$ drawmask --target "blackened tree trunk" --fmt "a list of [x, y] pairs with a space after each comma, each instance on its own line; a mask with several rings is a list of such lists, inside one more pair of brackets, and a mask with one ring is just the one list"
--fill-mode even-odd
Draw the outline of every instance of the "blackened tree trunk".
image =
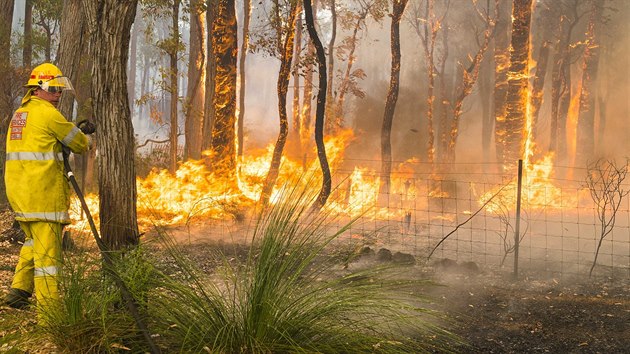
[[504, 2], [500, 4], [495, 31], [494, 42], [495, 79], [494, 84], [494, 93], [495, 143], [496, 156], [499, 163], [504, 163], [505, 155], [504, 157], [506, 130], [505, 124], [506, 114], [506, 102], [508, 82], [508, 71], [510, 64], [510, 57], [509, 52], [511, 25], [510, 18], [512, 10], [511, 2]]
[[319, 211], [325, 204], [331, 192], [331, 174], [327, 159], [324, 141], [324, 125], [326, 101], [327, 84], [326, 61], [324, 48], [316, 31], [311, 0], [304, 0], [304, 7], [306, 24], [310, 39], [315, 48], [318, 68], [318, 79], [319, 84], [316, 109], [315, 136], [318, 157], [322, 171], [322, 186], [318, 196], [311, 208], [314, 212]]
[[90, 60], [92, 64], [92, 79], [93, 117], [97, 117], [96, 122], [98, 134], [96, 136], [99, 149], [98, 167], [100, 218], [101, 235], [106, 245], [111, 249], [120, 249], [125, 246], [138, 244], [139, 238], [136, 209], [136, 176], [134, 162], [134, 135], [128, 101], [126, 70], [130, 37], [130, 30], [134, 20], [137, 6], [137, 0], [83, 0], [82, 4], [86, 14]]
[[333, 95], [334, 80], [335, 58], [335, 45], [337, 30], [337, 21], [336, 0], [330, 0], [331, 26], [331, 37], [328, 46], [328, 62], [327, 75], [328, 73], [327, 81], [326, 104], [326, 120], [327, 126], [330, 126], [330, 122], [333, 122], [335, 117], [333, 102], [334, 102]]
[[565, 162], [567, 158], [567, 132], [566, 127], [571, 98], [571, 62], [572, 52], [570, 44], [573, 30], [578, 23], [577, 6], [576, 1], [571, 12], [575, 15], [571, 17], [565, 15], [565, 11], [561, 11], [558, 27], [558, 40], [556, 44], [553, 62], [552, 77], [551, 104], [550, 143], [549, 151], [555, 152], [556, 157], [556, 161]]
[[169, 57], [169, 78], [170, 76], [168, 91], [170, 94], [170, 130], [169, 139], [170, 143], [169, 158], [169, 170], [173, 175], [177, 169], [178, 153], [178, 138], [179, 134], [178, 111], [179, 93], [178, 78], [179, 74], [178, 65], [178, 55], [180, 42], [179, 27], [179, 20], [180, 0], [174, 0], [172, 4], [171, 21], [172, 19], [171, 37], [167, 44], [165, 43], [167, 52]]
[[591, 12], [588, 27], [582, 72], [582, 81], [579, 105], [579, 114], [577, 127], [576, 156], [576, 166], [586, 166], [589, 161], [595, 154], [595, 125], [596, 101], [596, 90], [600, 51], [599, 27], [601, 20], [602, 12], [605, 1], [601, 0], [597, 1], [591, 0]]
[[526, 135], [524, 132], [526, 120], [527, 104], [529, 57], [531, 12], [532, 4], [532, 0], [515, 0], [512, 17], [513, 21], [511, 44], [510, 62], [510, 66], [508, 74], [508, 88], [506, 102], [505, 137], [504, 166], [514, 166], [516, 161], [520, 159], [525, 158], [524, 153]]
[[206, 26], [208, 33], [208, 42], [206, 60], [206, 75], [205, 90], [204, 117], [202, 131], [202, 150], [209, 150], [212, 146], [212, 132], [216, 114], [215, 109], [214, 102], [216, 75], [216, 63], [217, 59], [215, 54], [215, 50], [212, 43], [213, 39], [212, 31], [219, 7], [219, 1], [213, 0], [207, 0], [206, 22]]
[[538, 119], [539, 113], [543, 100], [543, 91], [549, 56], [550, 42], [545, 41], [541, 47], [536, 65], [535, 77], [532, 84], [532, 88], [530, 94], [530, 113], [532, 121], [531, 124], [531, 129], [532, 141], [536, 143], [539, 141], [538, 128]]
[[291, 71], [291, 67], [294, 51], [294, 43], [296, 18], [299, 7], [295, 2], [291, 2], [289, 13], [289, 17], [286, 22], [288, 25], [285, 30], [285, 39], [282, 53], [280, 70], [277, 83], [279, 122], [279, 134], [275, 145], [269, 170], [264, 183], [261, 195], [261, 202], [263, 205], [267, 204], [279, 173], [280, 163], [289, 132], [288, 116], [286, 107], [287, 101], [287, 95]]
[[295, 29], [294, 50], [293, 59], [294, 57], [293, 72], [293, 87], [292, 110], [293, 127], [290, 141], [295, 148], [295, 156], [302, 157], [302, 142], [301, 135], [302, 131], [301, 127], [300, 106], [300, 67], [302, 47], [302, 18], [301, 14], [302, 10], [302, 2], [299, 0], [297, 6], [299, 6]]
[[391, 133], [400, 84], [400, 66], [401, 62], [400, 41], [400, 22], [408, 0], [393, 0], [393, 6], [391, 27], [390, 32], [391, 66], [390, 83], [385, 106], [381, 135], [381, 151], [382, 159], [380, 189], [381, 198], [388, 197], [390, 190], [390, 183], [392, 163], [391, 138]]
[[243, 12], [243, 31], [241, 49], [239, 60], [239, 79], [240, 84], [239, 91], [239, 113], [237, 121], [237, 146], [238, 144], [237, 154], [240, 158], [243, 154], [244, 142], [244, 128], [245, 106], [245, 93], [246, 89], [245, 70], [245, 66], [249, 43], [249, 26], [251, 14], [251, 0], [243, 0], [243, 4], [244, 8]]
[[205, 12], [203, 8], [203, 2], [200, 0], [193, 0], [190, 4], [190, 36], [189, 53], [188, 74], [187, 97], [185, 107], [185, 140], [184, 159], [191, 159], [200, 160], [202, 149], [202, 128], [204, 116], [205, 82], [205, 63], [206, 47]]
[[236, 116], [236, 86], [238, 45], [237, 36], [237, 25], [234, 0], [218, 0], [218, 9], [212, 30], [212, 45], [215, 58], [215, 66], [216, 72], [213, 103], [215, 112], [215, 119], [212, 129], [212, 166], [215, 171], [219, 171], [226, 177], [236, 182], [236, 134], [235, 130]]

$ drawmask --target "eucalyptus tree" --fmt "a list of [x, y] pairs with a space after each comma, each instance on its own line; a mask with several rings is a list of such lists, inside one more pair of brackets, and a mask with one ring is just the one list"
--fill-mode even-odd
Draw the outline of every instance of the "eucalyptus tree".
[[603, 12], [605, 1], [603, 0], [596, 1], [589, 0], [590, 14], [586, 38], [583, 63], [582, 68], [582, 80], [579, 105], [579, 113], [577, 126], [576, 147], [576, 165], [584, 165], [595, 155], [595, 131], [596, 99], [598, 94], [596, 89], [600, 56], [601, 32]]
[[[327, 131], [333, 133], [344, 127], [344, 106], [347, 94], [352, 94], [357, 97], [361, 98], [365, 98], [365, 92], [359, 87], [358, 80], [364, 79], [366, 75], [363, 69], [355, 69], [354, 64], [356, 60], [355, 52], [359, 44], [359, 40], [362, 34], [368, 30], [366, 22], [371, 18], [379, 24], [384, 17], [387, 10], [388, 2], [385, 0], [354, 0], [344, 6], [340, 6], [339, 15], [341, 21], [342, 29], [351, 33], [343, 38], [336, 50], [336, 56], [343, 62], [345, 62], [345, 69], [340, 69], [340, 82], [336, 90], [338, 96], [335, 103], [334, 115], [327, 120]], [[333, 83], [329, 81], [329, 90], [331, 90]]]
[[213, 102], [214, 120], [211, 131], [211, 144], [212, 152], [210, 159], [213, 170], [221, 174], [236, 185], [236, 133], [235, 129], [236, 117], [236, 94], [238, 39], [237, 30], [237, 21], [235, 7], [235, 0], [218, 0], [214, 19], [211, 31], [211, 40], [215, 69]]
[[287, 96], [294, 50], [294, 41], [296, 29], [296, 20], [301, 8], [296, 0], [290, 0], [281, 7], [279, 2], [275, 2], [276, 38], [284, 40], [281, 48], [278, 48], [281, 59], [281, 64], [277, 82], [279, 122], [279, 134], [275, 145], [269, 170], [264, 183], [261, 195], [261, 201], [265, 204], [267, 203], [277, 179], [279, 173], [280, 163], [289, 132], [288, 116], [286, 107], [287, 103]]
[[191, 0], [188, 10], [190, 22], [189, 34], [190, 32], [188, 67], [188, 82], [186, 98], [184, 106], [185, 120], [185, 136], [184, 159], [200, 159], [202, 150], [202, 142], [205, 96], [206, 44], [205, 11], [206, 13], [204, 1], [199, 0]]
[[179, 74], [178, 63], [180, 55], [184, 48], [179, 29], [179, 24], [181, 0], [140, 0], [143, 7], [143, 13], [146, 14], [145, 20], [150, 21], [154, 21], [157, 19], [170, 19], [170, 23], [169, 34], [164, 39], [160, 39], [156, 42], [156, 46], [164, 52], [169, 57], [169, 67], [163, 74], [165, 81], [163, 84], [163, 89], [170, 94], [169, 121], [170, 121], [169, 140], [169, 171], [174, 174], [177, 168], [179, 127], [178, 112], [179, 95], [178, 78]]
[[381, 132], [381, 153], [382, 161], [381, 170], [380, 203], [384, 203], [383, 198], [389, 195], [390, 190], [392, 162], [391, 139], [391, 134], [395, 109], [398, 98], [400, 79], [401, 52], [400, 47], [400, 22], [407, 4], [409, 0], [393, 0], [392, 5], [390, 35], [391, 65], [390, 80], [389, 89], [387, 95]]
[[[0, 0], [0, 72], [6, 73], [13, 72], [10, 60], [11, 56], [11, 37], [13, 18], [14, 4], [14, 0]], [[8, 126], [13, 109], [13, 98], [10, 81], [5, 79], [0, 81], [0, 140], [4, 142], [6, 137]], [[5, 144], [0, 144], [0, 166], [4, 166], [6, 149]], [[4, 183], [0, 183], [0, 202], [6, 202], [6, 192]], [[4, 168], [0, 168], [0, 177], [4, 178]]]
[[109, 249], [120, 249], [126, 246], [138, 244], [139, 238], [136, 209], [136, 177], [134, 161], [134, 135], [128, 101], [126, 71], [128, 59], [130, 32], [135, 16], [138, 0], [82, 0], [87, 26], [89, 59], [91, 63], [91, 73], [92, 81], [91, 94], [93, 102], [92, 107], [92, 115], [97, 118], [96, 123], [98, 133], [96, 137], [98, 147], [99, 215], [101, 222], [100, 227], [103, 240]]

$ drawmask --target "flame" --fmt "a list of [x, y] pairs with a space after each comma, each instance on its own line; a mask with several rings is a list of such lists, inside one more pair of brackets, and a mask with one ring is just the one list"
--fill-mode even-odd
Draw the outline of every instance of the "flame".
[[[206, 158], [199, 160], [190, 160], [180, 164], [174, 176], [166, 170], [153, 170], [144, 178], [138, 178], [136, 182], [138, 199], [137, 206], [138, 222], [141, 227], [158, 223], [162, 225], [174, 225], [187, 223], [193, 218], [215, 218], [220, 219], [239, 217], [247, 208], [251, 207], [259, 200], [262, 189], [271, 161], [274, 145], [270, 144], [267, 148], [254, 151], [238, 160], [237, 183], [227, 180], [207, 167]], [[304, 168], [301, 161], [293, 161], [284, 156], [281, 161], [280, 171], [275, 188], [270, 199], [272, 203], [277, 199], [279, 192], [278, 187], [300, 175], [318, 175], [319, 161], [315, 158]], [[343, 160], [343, 153], [354, 135], [350, 129], [341, 131], [337, 135], [324, 139], [328, 161], [331, 168], [335, 168]], [[92, 215], [98, 224], [98, 197], [90, 193], [85, 198]], [[71, 218], [75, 223], [83, 219], [79, 201], [75, 197], [72, 201]], [[302, 181], [312, 185], [321, 184], [321, 175], [314, 180]], [[311, 156], [317, 157], [315, 147]], [[211, 153], [206, 151], [203, 155], [207, 156]]]
[[[523, 133], [525, 137], [523, 156], [523, 187], [521, 196], [523, 205], [532, 209], [540, 209], [545, 208], [560, 209], [574, 202], [571, 198], [562, 195], [561, 190], [552, 183], [554, 155], [550, 152], [535, 163], [531, 162], [536, 152], [536, 145], [533, 139], [533, 104], [531, 95], [532, 91], [532, 78], [537, 64], [532, 55], [531, 48], [528, 55], [528, 89], [523, 91], [521, 99], [526, 107], [525, 118], [525, 124]], [[516, 210], [516, 202], [517, 178], [515, 177], [505, 187], [498, 187], [482, 195], [478, 203], [482, 205], [488, 202], [485, 208], [487, 211], [496, 213], [503, 209]], [[576, 99], [573, 97], [571, 103], [571, 112], [574, 112], [573, 106]], [[530, 47], [532, 42], [531, 33], [530, 34]], [[492, 197], [496, 199], [489, 202]]]

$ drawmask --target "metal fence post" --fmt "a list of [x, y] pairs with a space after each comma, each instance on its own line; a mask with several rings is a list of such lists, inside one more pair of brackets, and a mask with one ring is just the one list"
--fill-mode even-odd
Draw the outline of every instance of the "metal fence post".
[[520, 222], [521, 200], [522, 179], [523, 171], [523, 160], [519, 158], [518, 165], [518, 172], [517, 189], [516, 212], [516, 217], [514, 242], [514, 280], [518, 279], [518, 264], [519, 254], [520, 232]]

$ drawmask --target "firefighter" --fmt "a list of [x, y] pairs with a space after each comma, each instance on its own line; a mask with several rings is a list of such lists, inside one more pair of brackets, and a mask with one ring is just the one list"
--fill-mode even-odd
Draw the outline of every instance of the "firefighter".
[[70, 223], [68, 211], [69, 207], [69, 185], [64, 174], [63, 155], [62, 151], [64, 146], [76, 153], [86, 152], [90, 146], [87, 134], [94, 133], [95, 127], [93, 123], [85, 121], [77, 127], [66, 119], [56, 108], [63, 91], [73, 90], [70, 80], [53, 64], [45, 63], [34, 68], [26, 85], [27, 91], [19, 107], [13, 115], [7, 135], [6, 148], [5, 183], [8, 200], [22, 229], [27, 236], [21, 250], [10, 290], [4, 302], [13, 308], [25, 308], [30, 304], [29, 297], [35, 292], [38, 315], [41, 319], [47, 308], [57, 303], [59, 298], [57, 278], [60, 270], [61, 260], [62, 231], [64, 226]]

